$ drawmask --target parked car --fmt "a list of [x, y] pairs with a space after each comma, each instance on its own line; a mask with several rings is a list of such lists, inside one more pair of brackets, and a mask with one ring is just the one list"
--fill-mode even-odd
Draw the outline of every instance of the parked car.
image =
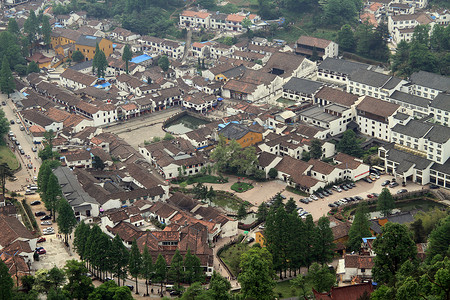
[[322, 199], [324, 198], [324, 195], [321, 193], [316, 193], [317, 196]]
[[25, 131], [25, 127], [21, 125], [20, 128], [21, 131]]
[[337, 205], [333, 203], [329, 203], [328, 206], [332, 208], [335, 207], [337, 207]]
[[348, 189], [352, 189], [354, 187], [349, 183], [345, 185]]
[[23, 149], [19, 149], [19, 151], [21, 155], [25, 155], [25, 151]]
[[36, 147], [32, 147], [32, 152], [37, 152], [37, 148]]
[[348, 183], [353, 187], [356, 187], [356, 184], [353, 182]]
[[395, 187], [399, 185], [397, 182], [390, 182], [392, 183], [388, 186], [391, 188]]
[[377, 193], [373, 193], [371, 194], [375, 197], [379, 197], [379, 194]]
[[334, 201], [336, 202], [332, 202], [337, 206], [340, 206], [342, 204], [338, 201]]
[[52, 222], [48, 220], [46, 221], [41, 222], [41, 225], [52, 225]]
[[16, 138], [14, 141], [16, 145], [20, 145], [20, 143]]
[[32, 205], [37, 205], [41, 204], [41, 201], [37, 200], [33, 201], [29, 204]]
[[386, 186], [390, 184], [390, 180], [386, 180], [380, 185], [382, 186]]
[[255, 239], [253, 237], [249, 237], [248, 239], [247, 237], [247, 243], [250, 243], [254, 241]]
[[360, 196], [355, 196], [353, 197], [357, 200], [362, 200], [364, 199]]
[[48, 230], [44, 229], [43, 232], [44, 235], [50, 235], [55, 233], [54, 229], [50, 230]]
[[172, 292], [171, 290], [169, 294], [172, 296], [177, 296], [181, 295], [181, 291], [177, 290], [173, 290]]
[[285, 200], [286, 198], [287, 197], [282, 194], [280, 194], [280, 197]]
[[372, 198], [375, 197], [371, 194], [368, 194], [367, 197], [368, 198]]
[[44, 248], [34, 251], [36, 252], [40, 255], [46, 254], [46, 250]]
[[312, 194], [311, 193], [310, 198], [313, 200], [318, 200], [318, 197], [316, 195]]
[[4, 101], [2, 101], [2, 105], [5, 106], [6, 104], [6, 102]]
[[397, 191], [397, 194], [400, 194], [408, 192], [407, 189], [401, 189]]
[[37, 241], [37, 243], [45, 242], [46, 240], [46, 238], [44, 237], [39, 237]]
[[132, 291], [133, 291], [134, 287], [133, 285], [124, 285], [127, 287]]
[[265, 229], [265, 227], [262, 223], [262, 225], [259, 225], [258, 228], [261, 229]]
[[10, 124], [13, 125], [15, 124], [15, 121], [14, 120], [10, 120]]
[[348, 191], [348, 189], [346, 185], [342, 184], [340, 187], [345, 191]]
[[309, 202], [310, 202], [308, 198], [304, 198], [299, 201], [305, 204], [309, 204]]
[[36, 193], [34, 190], [30, 190], [28, 188], [25, 192], [25, 195], [32, 195]]
[[322, 193], [324, 196], [329, 196], [330, 194], [325, 190], [323, 190]]
[[432, 189], [439, 189], [440, 187], [438, 185], [434, 184], [430, 184], [429, 188]]
[[42, 221], [46, 220], [50, 220], [51, 218], [51, 216], [47, 215], [44, 216], [39, 219]]
[[27, 165], [29, 169], [33, 169], [33, 165], [30, 163], [28, 164]]
[[331, 189], [329, 189], [325, 190], [330, 194], [328, 195], [332, 195], [333, 193]]
[[39, 217], [40, 216], [45, 216], [46, 214], [46, 212], [42, 211], [37, 211], [36, 213], [35, 211], [35, 216]]

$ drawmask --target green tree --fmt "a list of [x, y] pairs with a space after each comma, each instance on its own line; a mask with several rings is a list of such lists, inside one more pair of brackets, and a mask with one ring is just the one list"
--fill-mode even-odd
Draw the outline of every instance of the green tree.
[[12, 299], [12, 291], [14, 284], [13, 278], [10, 275], [8, 271], [8, 267], [6, 265], [3, 261], [4, 260], [0, 260], [0, 300], [8, 300]]
[[73, 241], [74, 248], [80, 257], [80, 259], [84, 260], [85, 258], [85, 248], [86, 242], [90, 234], [90, 230], [89, 225], [85, 224], [83, 220], [81, 223], [79, 223], [75, 230], [74, 237], [74, 243]]
[[173, 255], [170, 267], [168, 271], [168, 279], [178, 284], [182, 282], [184, 275], [184, 266], [183, 259], [178, 249], [177, 249]]
[[164, 55], [160, 57], [158, 61], [158, 66], [165, 72], [169, 69], [170, 65], [170, 64], [169, 60], [167, 56]]
[[391, 212], [395, 207], [395, 201], [390, 192], [388, 188], [383, 188], [382, 192], [381, 193], [378, 198], [377, 205], [377, 210], [379, 211], [385, 216], [389, 215]]
[[87, 299], [90, 293], [94, 290], [94, 286], [91, 279], [86, 275], [88, 271], [82, 262], [74, 260], [68, 260], [65, 265], [64, 270], [65, 274], [67, 278], [68, 282], [64, 285], [63, 290], [64, 295], [72, 299]]
[[313, 263], [309, 269], [307, 277], [311, 282], [314, 289], [319, 292], [328, 292], [335, 283], [336, 281], [336, 275], [329, 269], [327, 265], [321, 265], [317, 263]]
[[101, 50], [100, 49], [98, 44], [97, 42], [95, 53], [93, 60], [93, 72], [99, 77], [104, 77], [106, 68], [107, 66], [107, 62], [106, 57], [103, 51]]
[[97, 156], [94, 156], [93, 161], [92, 167], [98, 170], [102, 170], [104, 169], [106, 165], [105, 164], [101, 158]]
[[55, 222], [56, 218], [56, 211], [58, 207], [62, 193], [57, 177], [52, 173], [49, 176], [44, 199], [44, 203], [46, 207], [46, 209], [50, 211], [53, 218], [53, 222]]
[[268, 173], [268, 176], [273, 179], [277, 177], [278, 176], [278, 172], [275, 168], [271, 168]]
[[295, 200], [291, 197], [290, 197], [285, 206], [285, 209], [288, 214], [291, 214], [297, 211], [297, 206]]
[[154, 268], [154, 279], [155, 281], [160, 283], [160, 287], [161, 297], [163, 294], [163, 285], [166, 280], [167, 276], [167, 265], [166, 261], [163, 256], [159, 254], [155, 263]]
[[246, 207], [244, 203], [242, 203], [239, 207], [237, 213], [237, 219], [240, 220], [244, 219], [247, 215], [247, 212]]
[[450, 256], [450, 238], [449, 234], [450, 230], [450, 215], [445, 218], [440, 220], [440, 221], [436, 228], [430, 233], [428, 246], [427, 251], [427, 255], [431, 258], [438, 254], [445, 256]]
[[272, 261], [272, 256], [266, 248], [257, 247], [253, 247], [246, 252], [242, 254], [240, 264], [241, 272], [238, 276], [238, 280], [241, 285], [241, 292], [245, 300], [246, 299], [273, 299], [273, 289], [275, 285]]
[[200, 282], [195, 282], [184, 292], [181, 298], [183, 300], [192, 300], [203, 299], [202, 297], [206, 296], [205, 295], [205, 291], [202, 287]]
[[9, 18], [8, 23], [7, 29], [11, 34], [18, 35], [20, 32], [20, 30], [16, 21], [15, 18]]
[[35, 61], [31, 61], [28, 65], [27, 68], [27, 72], [28, 74], [33, 73], [39, 73], [40, 71], [40, 70], [37, 63]]
[[148, 247], [144, 247], [143, 253], [142, 256], [142, 260], [141, 277], [145, 279], [146, 287], [146, 295], [149, 295], [148, 288], [149, 283], [152, 278], [153, 272], [153, 263], [152, 258], [149, 252]]
[[166, 133], [163, 138], [164, 141], [168, 141], [176, 139], [175, 138], [175, 137], [169, 133]]
[[310, 154], [313, 159], [319, 159], [322, 157], [323, 153], [321, 141], [317, 139], [313, 139], [311, 142], [311, 147]]
[[388, 283], [392, 285], [395, 281], [395, 275], [403, 263], [408, 260], [413, 261], [416, 259], [417, 249], [415, 244], [407, 227], [404, 225], [389, 222], [382, 228], [382, 236], [374, 241], [373, 245], [376, 256], [374, 259], [374, 266], [372, 272], [374, 279], [377, 283]]
[[77, 221], [75, 217], [74, 212], [71, 206], [66, 199], [61, 199], [58, 206], [58, 215], [57, 219], [58, 229], [65, 237], [65, 242], [68, 243], [68, 235], [72, 233], [73, 229], [76, 227]]
[[203, 277], [200, 260], [196, 255], [192, 255], [190, 250], [189, 248], [184, 258], [185, 276], [185, 281], [189, 284], [196, 281], [202, 281], [202, 275]]
[[354, 34], [352, 29], [350, 25], [348, 24], [344, 24], [346, 25], [343, 25], [338, 33], [338, 36], [337, 41], [339, 45], [339, 46], [342, 50], [347, 51], [354, 52], [356, 43]]
[[14, 175], [7, 163], [4, 163], [0, 164], [0, 185], [2, 190], [2, 194], [4, 198], [5, 197], [6, 187], [6, 179], [13, 176]]
[[51, 27], [49, 21], [49, 17], [44, 15], [42, 19], [42, 27], [43, 41], [47, 48], [47, 52], [51, 45]]
[[129, 62], [132, 58], [132, 53], [128, 45], [125, 45], [123, 52], [122, 59], [125, 62], [126, 70], [127, 75], [129, 72], [128, 68], [129, 64]]
[[355, 132], [352, 130], [348, 130], [346, 131], [345, 131], [341, 139], [338, 143], [336, 147], [339, 152], [341, 152], [357, 157], [361, 157], [363, 151], [361, 147], [361, 142], [356, 136]]
[[362, 238], [367, 237], [371, 237], [372, 235], [370, 229], [370, 225], [368, 217], [368, 210], [366, 202], [361, 202], [358, 206], [355, 214], [353, 222], [348, 234], [349, 235], [349, 239], [347, 243], [347, 247], [348, 247], [350, 251], [359, 251], [361, 246]]
[[137, 281], [138, 277], [141, 273], [141, 269], [142, 263], [143, 263], [141, 254], [137, 245], [136, 240], [134, 240], [131, 247], [128, 263], [128, 268], [131, 275], [131, 276], [135, 278], [136, 294], [138, 294], [138, 283]]
[[76, 62], [83, 62], [85, 59], [85, 57], [81, 51], [77, 50], [72, 53], [72, 60]]
[[231, 287], [231, 285], [229, 281], [218, 273], [219, 272], [214, 271], [210, 281], [208, 293], [210, 297], [210, 299], [221, 300], [227, 300], [231, 299], [230, 291]]
[[[10, 125], [9, 121], [6, 117], [4, 112], [3, 109], [0, 109], [0, 136], [3, 137], [10, 129]], [[0, 138], [0, 144], [4, 145], [5, 143], [4, 139]]]
[[252, 24], [251, 20], [250, 19], [246, 17], [242, 22], [242, 26], [243, 28], [247, 28], [248, 29]]
[[49, 178], [52, 173], [52, 170], [50, 166], [49, 161], [43, 161], [43, 162], [39, 170], [37, 184], [38, 182], [38, 188], [41, 195], [41, 198], [44, 202], [46, 193]]
[[268, 209], [266, 204], [263, 201], [258, 207], [257, 215], [258, 221], [262, 222], [265, 221], [268, 213]]
[[304, 150], [304, 152], [303, 150], [301, 154], [302, 158], [300, 158], [304, 161], [308, 162], [309, 161], [311, 157], [310, 152]]
[[331, 229], [329, 219], [324, 216], [319, 219], [317, 227], [315, 229], [315, 238], [313, 244], [313, 252], [315, 256], [317, 262], [323, 264], [327, 263], [331, 261], [334, 255], [334, 250], [333, 252], [335, 246], [333, 242], [334, 240], [333, 234]]
[[415, 243], [424, 243], [426, 240], [427, 236], [425, 232], [425, 230], [423, 226], [423, 222], [422, 219], [418, 219], [409, 225], [413, 233]]
[[134, 300], [131, 294], [131, 290], [127, 287], [119, 287], [115, 282], [111, 280], [104, 283], [98, 287], [89, 295], [88, 300], [110, 299], [113, 300]]
[[120, 278], [124, 278], [126, 275], [126, 269], [128, 261], [129, 252], [123, 243], [121, 238], [117, 234], [113, 240], [109, 257], [111, 261], [111, 265], [113, 274], [117, 276], [119, 285], [120, 287]]
[[411, 72], [409, 65], [409, 59], [410, 47], [407, 41], [402, 40], [397, 46], [396, 53], [392, 56], [391, 67], [392, 71], [397, 74], [403, 76], [408, 76], [412, 73]]
[[11, 93], [13, 92], [15, 88], [15, 84], [13, 76], [11, 70], [9, 66], [9, 64], [6, 54], [5, 56], [4, 54], [1, 68], [0, 81], [0, 88], [2, 92], [2, 93], [7, 94], [9, 99]]
[[301, 298], [299, 297], [303, 297], [309, 299], [308, 297], [312, 296], [311, 295], [311, 294], [307, 289], [307, 279], [308, 279], [305, 275], [301, 274], [298, 275], [298, 276], [291, 280], [290, 279], [291, 285], [294, 289], [298, 289], [302, 292], [298, 294], [299, 298], [300, 300]]

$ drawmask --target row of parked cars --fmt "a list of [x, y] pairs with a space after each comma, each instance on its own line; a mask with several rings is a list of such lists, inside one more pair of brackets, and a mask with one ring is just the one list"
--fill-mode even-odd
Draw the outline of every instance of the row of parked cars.
[[359, 196], [355, 196], [351, 197], [346, 197], [337, 201], [328, 204], [329, 207], [336, 207], [352, 202], [363, 200], [363, 198]]

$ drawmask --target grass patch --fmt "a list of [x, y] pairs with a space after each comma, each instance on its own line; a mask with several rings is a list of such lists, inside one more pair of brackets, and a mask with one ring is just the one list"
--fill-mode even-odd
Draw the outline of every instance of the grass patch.
[[247, 206], [248, 206], [252, 205], [246, 201], [244, 201], [238, 197], [226, 191], [224, 191], [216, 190], [216, 197], [211, 201], [216, 205], [222, 207], [226, 209], [228, 209], [227, 208], [236, 212], [239, 208], [242, 203], [243, 203]]
[[[292, 288], [290, 280], [278, 282], [277, 283], [274, 288], [274, 295], [280, 299], [283, 298], [288, 298], [293, 297], [300, 296], [300, 300], [302, 298], [303, 294], [301, 290], [296, 288]], [[312, 290], [312, 286], [310, 282], [308, 281], [307, 280], [305, 289], [306, 291], [310, 291]]]
[[187, 184], [200, 183], [213, 183], [217, 184], [226, 183], [228, 182], [228, 178], [221, 177], [217, 176], [209, 175], [203, 175], [199, 177], [189, 177], [186, 181]]
[[4, 145], [0, 146], [0, 163], [7, 163], [11, 170], [16, 170], [19, 168], [20, 164], [15, 155], [10, 149], [8, 146], [2, 146]]
[[249, 248], [248, 244], [244, 243], [239, 243], [231, 246], [223, 250], [220, 254], [221, 258], [231, 271], [235, 277], [236, 276], [238, 275], [239, 269], [240, 258], [242, 253], [246, 252]]
[[301, 191], [289, 186], [287, 186], [286, 189], [287, 191], [297, 194], [301, 196], [310, 197], [308, 196], [310, 195], [305, 192]]
[[249, 184], [250, 183], [240, 182], [235, 182], [231, 187], [231, 189], [235, 191], [240, 193], [244, 192], [253, 188], [253, 185]]

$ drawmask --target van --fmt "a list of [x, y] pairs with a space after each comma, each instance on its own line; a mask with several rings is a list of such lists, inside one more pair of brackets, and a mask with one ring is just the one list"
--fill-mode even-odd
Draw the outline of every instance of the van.
[[166, 285], [166, 290], [170, 291], [174, 289], [174, 285]]
[[31, 195], [35, 194], [35, 191], [27, 189], [25, 192], [25, 195]]
[[37, 191], [38, 189], [38, 187], [36, 186], [33, 186], [29, 187], [29, 190], [33, 191]]

